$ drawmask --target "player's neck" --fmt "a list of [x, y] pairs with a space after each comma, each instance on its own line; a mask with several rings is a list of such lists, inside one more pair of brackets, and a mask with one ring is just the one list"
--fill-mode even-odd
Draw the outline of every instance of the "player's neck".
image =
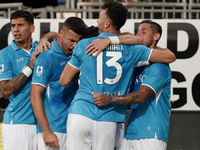
[[108, 28], [103, 31], [109, 33], [114, 34], [119, 34], [119, 31], [112, 28]]
[[22, 49], [28, 50], [28, 52], [31, 48], [31, 41], [27, 41], [29, 42], [15, 42], [17, 46], [21, 48]]
[[156, 48], [157, 46], [157, 44], [156, 43], [152, 43], [152, 45], [148, 48]]

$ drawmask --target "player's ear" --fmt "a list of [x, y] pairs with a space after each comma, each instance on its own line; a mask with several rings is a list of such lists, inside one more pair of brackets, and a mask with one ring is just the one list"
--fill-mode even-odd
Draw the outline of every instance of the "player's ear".
[[154, 36], [154, 40], [158, 41], [160, 38], [160, 34], [159, 33], [155, 33]]
[[108, 28], [111, 24], [110, 20], [106, 20], [105, 24], [105, 28]]
[[31, 33], [33, 33], [35, 30], [35, 26], [33, 25], [31, 25], [30, 28]]
[[59, 35], [62, 39], [64, 35], [64, 29], [60, 29], [60, 34]]

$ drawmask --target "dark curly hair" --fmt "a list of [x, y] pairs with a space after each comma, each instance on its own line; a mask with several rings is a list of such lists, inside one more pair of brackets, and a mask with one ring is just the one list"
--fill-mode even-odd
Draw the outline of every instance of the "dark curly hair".
[[112, 1], [107, 1], [103, 4], [102, 9], [105, 10], [107, 9], [106, 13], [109, 18], [111, 19], [112, 23], [112, 25], [116, 28], [114, 29], [119, 30], [125, 23], [127, 19], [128, 13], [128, 11], [126, 7], [125, 6], [124, 7], [122, 3], [115, 1], [114, 1], [110, 0]]
[[91, 26], [87, 28], [86, 29], [83, 35], [82, 34], [82, 39], [87, 38], [94, 37], [99, 35], [99, 34], [98, 30], [99, 31], [98, 27], [96, 27], [92, 25], [93, 26]]

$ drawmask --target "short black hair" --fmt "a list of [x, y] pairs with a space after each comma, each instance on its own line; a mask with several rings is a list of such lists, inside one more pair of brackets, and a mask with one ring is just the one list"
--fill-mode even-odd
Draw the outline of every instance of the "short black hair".
[[63, 28], [70, 29], [74, 32], [79, 35], [83, 35], [85, 30], [87, 27], [87, 26], [81, 18], [75, 17], [70, 17], [66, 19], [64, 23]]
[[32, 14], [33, 13], [28, 12], [30, 11], [20, 10], [16, 10], [18, 11], [13, 12], [11, 15], [10, 21], [12, 21], [12, 19], [24, 18], [26, 22], [30, 23], [32, 26], [34, 23], [34, 18]]
[[161, 36], [162, 34], [162, 27], [157, 23], [151, 20], [147, 19], [148, 20], [143, 20], [143, 21], [139, 23], [141, 24], [146, 23], [152, 25], [150, 26], [152, 30], [152, 31], [156, 33], [160, 33]]
[[93, 26], [89, 26], [88, 29], [87, 27], [82, 37], [83, 38], [87, 38], [94, 37], [99, 35], [99, 28], [92, 25]]
[[112, 23], [112, 25], [116, 28], [114, 29], [119, 30], [125, 23], [127, 19], [128, 14], [128, 10], [127, 9], [122, 3], [116, 1], [110, 0], [112, 1], [107, 1], [103, 4], [102, 9], [105, 10], [107, 9], [106, 13], [109, 18], [111, 19]]

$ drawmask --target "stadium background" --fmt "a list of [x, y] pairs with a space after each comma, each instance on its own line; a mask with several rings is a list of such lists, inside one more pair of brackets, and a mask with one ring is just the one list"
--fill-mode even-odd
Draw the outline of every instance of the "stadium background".
[[[168, 143], [168, 150], [200, 150], [200, 130], [199, 126], [200, 122], [200, 69], [199, 71], [200, 65], [199, 60], [200, 56], [199, 41], [200, 29], [199, 25], [200, 23], [199, 16], [200, 0], [194, 0], [189, 1], [181, 0], [127, 0], [123, 3], [128, 7], [131, 13], [129, 13], [129, 18], [125, 25], [120, 32], [128, 32], [135, 33], [139, 22], [145, 19], [152, 19], [160, 24], [163, 28], [163, 34], [158, 44], [159, 46], [168, 48], [176, 54], [177, 60], [170, 65], [172, 72], [172, 86], [171, 90], [172, 94], [171, 99], [172, 107]], [[9, 16], [12, 11], [19, 9], [26, 9], [32, 11], [36, 18], [35, 23], [36, 29], [33, 35], [33, 40], [37, 40], [45, 34], [50, 31], [58, 32], [62, 25], [62, 23], [66, 17], [74, 15], [83, 18], [88, 26], [92, 25], [97, 26], [96, 19], [98, 18], [98, 14], [102, 0], [90, 0], [89, 2], [77, 0], [79, 1], [70, 0], [62, 1], [56, 6], [43, 6], [40, 8], [31, 8], [26, 6], [22, 3], [13, 3], [11, 7], [8, 3], [0, 4], [0, 17], [2, 13], [0, 28], [0, 49], [10, 44], [12, 39], [12, 35], [10, 31], [10, 23]], [[0, 108], [0, 122], [2, 122], [4, 111], [8, 101], [1, 99]], [[0, 150], [3, 149], [2, 140], [0, 137]], [[1, 124], [0, 125], [0, 133], [1, 131]]]

